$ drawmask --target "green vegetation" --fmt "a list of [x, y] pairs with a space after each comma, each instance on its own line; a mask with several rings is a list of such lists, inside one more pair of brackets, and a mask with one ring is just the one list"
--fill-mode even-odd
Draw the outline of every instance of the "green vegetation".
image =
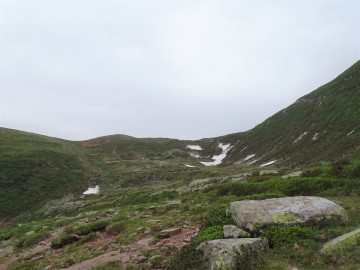
[[[0, 128], [0, 249], [11, 254], [0, 257], [0, 264], [11, 263], [8, 269], [43, 269], [48, 266], [59, 269], [111, 252], [133, 252], [136, 246], [145, 257], [137, 265], [130, 262], [126, 269], [148, 269], [151, 264], [155, 267], [180, 270], [203, 269], [205, 265], [200, 252], [196, 250], [196, 244], [212, 239], [222, 238], [222, 226], [234, 223], [225, 211], [231, 202], [239, 200], [258, 200], [288, 196], [309, 195], [325, 197], [336, 202], [346, 209], [349, 219], [348, 224], [322, 224], [316, 227], [292, 226], [266, 228], [261, 236], [269, 239], [271, 246], [262, 266], [245, 261], [238, 269], [287, 269], [294, 267], [301, 269], [357, 269], [360, 264], [360, 247], [328, 254], [318, 252], [324, 243], [340, 235], [360, 227], [360, 134], [359, 129], [360, 109], [359, 105], [360, 61], [333, 81], [303, 97], [294, 104], [271, 117], [250, 131], [221, 137], [196, 141], [184, 141], [169, 139], [140, 139], [122, 135], [108, 136], [82, 142], [72, 142], [8, 129]], [[163, 247], [158, 234], [161, 230], [179, 227], [201, 229], [189, 245], [177, 250], [171, 247]], [[221, 150], [217, 146], [220, 141], [234, 145], [223, 165], [212, 167], [201, 166], [199, 162], [207, 160]], [[259, 165], [275, 159], [278, 175], [261, 172]], [[100, 184], [101, 194], [97, 196], [82, 196], [82, 192], [90, 186]], [[189, 143], [202, 146], [201, 158], [192, 157], [186, 147]], [[185, 187], [190, 188], [193, 180], [208, 179], [212, 181], [200, 180], [206, 184], [189, 192], [179, 192]], [[115, 262], [107, 262], [92, 269], [118, 269], [119, 265]], [[252, 153], [261, 161], [249, 165], [243, 159]], [[282, 176], [296, 170], [304, 171], [301, 176], [284, 179]], [[275, 217], [284, 221], [293, 218], [285, 214]], [[39, 245], [43, 241], [51, 244], [52, 249]], [[307, 131], [300, 141], [294, 141]], [[184, 167], [191, 163], [195, 168]], [[16, 258], [14, 262], [7, 261], [12, 257]]]
[[276, 246], [288, 243], [295, 243], [301, 239], [312, 238], [314, 235], [314, 229], [307, 227], [295, 225], [296, 226], [271, 226], [273, 227], [267, 229], [262, 233], [262, 237], [266, 238], [268, 239], [271, 246]]
[[224, 234], [223, 233], [223, 227], [221, 226], [210, 226], [212, 227], [208, 227], [204, 228], [201, 230], [199, 232], [196, 236], [194, 240], [195, 245], [196, 244], [199, 244], [206, 241], [212, 240], [219, 239], [223, 238]]

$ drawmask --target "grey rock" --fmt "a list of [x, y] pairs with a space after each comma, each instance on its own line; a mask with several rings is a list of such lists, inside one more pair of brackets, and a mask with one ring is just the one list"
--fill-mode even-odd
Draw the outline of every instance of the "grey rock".
[[173, 229], [169, 229], [163, 230], [158, 233], [158, 237], [161, 239], [167, 238], [171, 237], [171, 236], [179, 233], [183, 229], [179, 228], [171, 228]]
[[204, 242], [197, 246], [197, 250], [203, 251], [203, 255], [207, 260], [208, 265], [206, 269], [218, 270], [227, 269], [236, 269], [236, 265], [242, 264], [246, 261], [251, 260], [257, 260], [258, 256], [262, 256], [268, 248], [268, 240], [261, 238], [240, 238], [236, 239], [220, 239], [208, 241]]
[[273, 225], [280, 224], [284, 225], [293, 224], [302, 224], [307, 223], [324, 224], [336, 222], [343, 223], [347, 223], [347, 216], [346, 212], [342, 207], [331, 201], [320, 197], [304, 196], [299, 196], [295, 197], [291, 197], [262, 200], [248, 200], [233, 202], [230, 204], [229, 211], [232, 217], [236, 221], [237, 225], [246, 230], [255, 232], [260, 231], [264, 228]]
[[245, 231], [240, 229], [237, 227], [233, 225], [226, 225], [223, 227], [224, 237], [225, 238], [245, 238], [250, 237], [250, 234]]
[[276, 170], [261, 170], [259, 173], [260, 176], [265, 175], [274, 175], [280, 173]]
[[35, 233], [34, 231], [28, 231], [30, 232], [26, 232], [25, 235], [28, 236], [29, 236]]
[[358, 229], [353, 231], [346, 234], [340, 236], [324, 244], [323, 248], [321, 249], [321, 253], [325, 254], [329, 254], [347, 249], [348, 249], [360, 244], [360, 228]]
[[300, 177], [302, 175], [303, 171], [296, 171], [292, 172], [286, 175], [282, 176], [283, 179], [286, 179], [296, 177]]

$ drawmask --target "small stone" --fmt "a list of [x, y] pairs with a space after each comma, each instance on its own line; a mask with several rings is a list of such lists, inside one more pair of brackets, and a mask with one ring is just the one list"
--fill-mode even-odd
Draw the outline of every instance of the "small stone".
[[151, 229], [149, 228], [143, 232], [146, 234], [150, 234], [151, 233]]
[[178, 233], [181, 232], [182, 229], [180, 228], [174, 228], [170, 229], [162, 230], [163, 231], [159, 232], [158, 236], [160, 239], [169, 238], [169, 237]]
[[52, 265], [46, 265], [48, 266], [44, 267], [44, 270], [48, 270], [52, 269]]
[[139, 256], [135, 258], [135, 262], [136, 264], [145, 263], [143, 262], [147, 261], [147, 257], [146, 257], [142, 255]]
[[249, 233], [245, 231], [240, 229], [237, 227], [233, 225], [226, 225], [223, 227], [224, 237], [225, 238], [245, 238], [250, 237], [250, 235]]
[[25, 235], [28, 236], [29, 236], [35, 233], [34, 231], [28, 231], [30, 232], [26, 232]]

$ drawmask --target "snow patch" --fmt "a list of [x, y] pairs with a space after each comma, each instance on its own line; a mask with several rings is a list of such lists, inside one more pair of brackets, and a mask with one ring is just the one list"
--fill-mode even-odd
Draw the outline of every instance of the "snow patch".
[[313, 141], [314, 139], [314, 141], [318, 139], [319, 133], [315, 133], [312, 139]]
[[268, 166], [276, 162], [278, 160], [274, 160], [269, 162], [268, 162], [261, 165], [259, 166], [262, 167]]
[[349, 136], [355, 132], [355, 130], [350, 131], [352, 132], [347, 133], [347, 136]]
[[256, 154], [251, 154], [247, 156], [244, 158], [244, 161], [246, 161], [254, 157]]
[[215, 155], [212, 157], [213, 161], [211, 162], [199, 162], [202, 164], [206, 166], [213, 166], [221, 164], [223, 159], [227, 156], [227, 154], [232, 147], [231, 148], [231, 144], [223, 144], [221, 143], [217, 146], [222, 149], [222, 153], [219, 155]]
[[200, 155], [196, 152], [190, 152], [190, 156], [194, 157], [195, 158], [200, 158]]
[[261, 159], [256, 159], [248, 163], [248, 165], [251, 165], [255, 163]]
[[308, 132], [305, 132], [299, 136], [294, 142], [295, 143], [299, 141], [306, 135], [307, 135]]
[[100, 193], [100, 189], [98, 185], [97, 186], [88, 188], [89, 189], [82, 193], [85, 195], [94, 195], [92, 194], [98, 195]]
[[186, 164], [184, 165], [189, 168], [194, 168], [195, 166], [190, 165]]
[[196, 145], [187, 145], [186, 148], [188, 148], [192, 150], [199, 150], [197, 151], [204, 150], [200, 147], [202, 146]]

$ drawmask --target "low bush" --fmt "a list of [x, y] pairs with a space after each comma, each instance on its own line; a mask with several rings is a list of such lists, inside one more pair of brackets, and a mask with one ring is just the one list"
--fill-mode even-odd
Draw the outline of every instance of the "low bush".
[[106, 227], [106, 231], [108, 234], [112, 234], [114, 235], [118, 234], [122, 232], [126, 229], [126, 226], [124, 222], [122, 221], [118, 221], [120, 222], [115, 222], [110, 224]]
[[271, 246], [275, 246], [288, 243], [294, 243], [300, 240], [301, 239], [309, 238], [314, 236], [314, 231], [313, 229], [309, 227], [305, 227], [297, 225], [293, 225], [295, 226], [272, 226], [271, 228], [267, 229], [263, 232], [262, 237], [266, 238], [268, 239]]
[[20, 248], [27, 248], [31, 247], [36, 244], [37, 244], [42, 240], [49, 236], [49, 233], [45, 232], [37, 232], [27, 236], [26, 236], [22, 238], [17, 242], [16, 246]]
[[194, 243], [197, 244], [199, 244], [203, 242], [211, 240], [220, 239], [224, 237], [223, 230], [223, 226], [213, 226], [211, 227], [206, 227], [200, 230], [194, 239]]
[[215, 208], [209, 211], [209, 212], [202, 224], [201, 228], [216, 226], [220, 226], [233, 224], [235, 222], [230, 218], [232, 217], [227, 216], [226, 211], [224, 208], [220, 207], [221, 208]]
[[190, 245], [182, 247], [180, 251], [178, 251], [175, 255], [167, 264], [165, 269], [168, 270], [189, 270], [193, 269], [200, 270], [205, 270], [205, 266], [204, 265], [205, 263], [201, 251], [196, 250], [196, 245], [194, 244], [190, 244]]
[[79, 240], [79, 237], [73, 234], [69, 234], [65, 233], [59, 237], [52, 240], [51, 244], [51, 248], [56, 249], [62, 248], [63, 247], [67, 245], [75, 242]]
[[81, 236], [86, 235], [92, 232], [100, 231], [104, 231], [108, 225], [109, 223], [109, 221], [99, 221], [97, 222], [90, 223], [82, 225], [81, 225], [73, 229], [72, 232], [73, 233]]

